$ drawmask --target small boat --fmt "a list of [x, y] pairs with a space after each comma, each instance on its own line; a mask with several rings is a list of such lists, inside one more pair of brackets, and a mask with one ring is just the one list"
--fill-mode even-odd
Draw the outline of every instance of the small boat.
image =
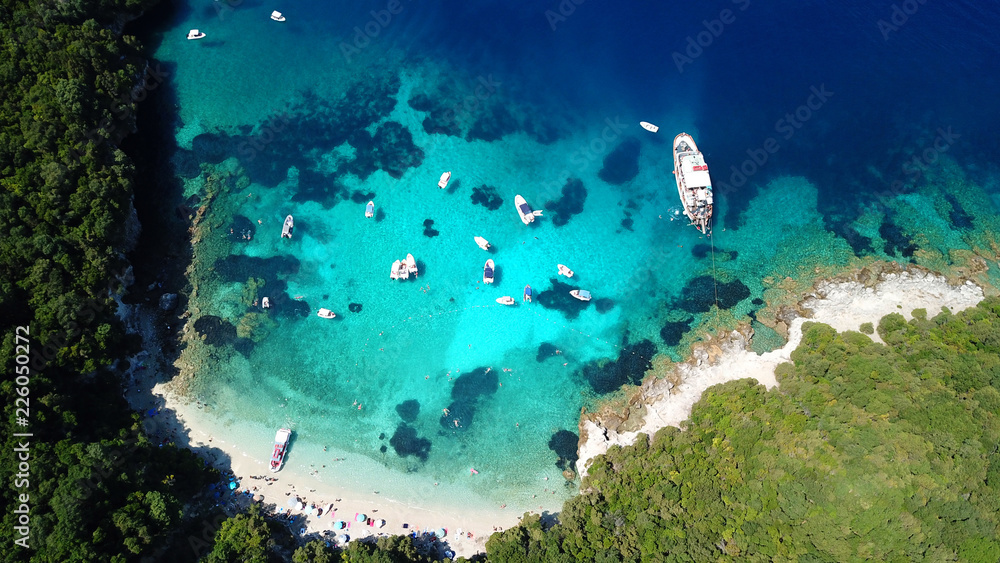
[[569, 278], [573, 277], [574, 272], [566, 266], [562, 264], [557, 264], [558, 274], [565, 276]]
[[532, 300], [532, 290], [530, 286], [531, 285], [526, 285], [524, 289], [523, 297], [523, 301], [531, 302]]
[[515, 195], [515, 205], [522, 222], [526, 225], [534, 221], [534, 218], [542, 215], [542, 211], [538, 210], [533, 211], [521, 195]]
[[495, 265], [493, 260], [489, 259], [485, 264], [484, 268], [483, 277], [483, 283], [492, 284], [494, 280], [494, 269]]
[[271, 307], [270, 306], [269, 298], [265, 296], [265, 297], [262, 298], [262, 300], [261, 304], [263, 309], [267, 309]]
[[405, 262], [406, 268], [408, 274], [412, 273], [416, 277], [418, 273], [417, 265], [414, 258], [412, 254], [407, 254]]
[[283, 464], [292, 431], [289, 429], [280, 429], [276, 434], [275, 439], [274, 448], [270, 462], [270, 471], [274, 472], [278, 472], [281, 468]]
[[451, 177], [451, 172], [449, 171], [442, 174], [439, 180], [438, 184], [439, 188], [444, 189], [446, 188]]
[[326, 318], [335, 318], [336, 314], [330, 310], [325, 308], [320, 308], [317, 314], [319, 317]]
[[713, 194], [709, 170], [702, 154], [697, 147], [692, 137], [686, 133], [681, 133], [675, 137], [673, 145], [674, 169], [675, 178], [684, 214], [701, 233], [710, 235], [713, 206]]
[[390, 279], [395, 280], [399, 278], [400, 274], [401, 264], [401, 260], [396, 260], [392, 265], [390, 275]]
[[580, 290], [572, 290], [569, 292], [571, 296], [582, 301], [591, 301], [591, 293], [586, 290]]
[[497, 303], [510, 306], [515, 304], [515, 300], [510, 296], [502, 296], [504, 297], [497, 298], [496, 301]]
[[282, 238], [287, 238], [291, 239], [294, 226], [293, 215], [289, 215], [285, 218], [284, 222], [281, 235]]
[[655, 133], [658, 131], [659, 127], [655, 125], [648, 122], [642, 121], [640, 121], [640, 126], [647, 130], [648, 131]]
[[372, 218], [374, 215], [374, 211], [375, 207], [373, 201], [369, 201], [367, 205], [366, 206], [365, 213], [365, 217], [368, 218]]
[[286, 21], [286, 18], [278, 11], [273, 11], [271, 15], [271, 19], [275, 21], [282, 22]]
[[477, 244], [481, 249], [485, 250], [489, 250], [491, 244], [484, 238], [479, 236], [475, 236], [474, 239]]
[[197, 29], [193, 29], [188, 32], [187, 39], [190, 40], [194, 40], [203, 38], [207, 35], [205, 33], [201, 32]]
[[400, 265], [398, 269], [398, 278], [405, 280], [409, 278], [410, 272], [406, 259], [399, 261]]

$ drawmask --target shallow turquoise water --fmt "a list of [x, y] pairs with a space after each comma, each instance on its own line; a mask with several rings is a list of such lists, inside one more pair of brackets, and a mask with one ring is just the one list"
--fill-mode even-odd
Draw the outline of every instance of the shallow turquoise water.
[[[741, 190], [717, 192], [714, 263], [708, 240], [679, 219], [668, 144], [677, 131], [693, 133], [719, 182], [772, 132], [772, 117], [793, 108], [809, 84], [789, 84], [782, 95], [745, 100], [721, 70], [742, 48], [722, 41], [681, 75], [673, 72], [658, 29], [656, 50], [647, 45], [657, 20], [602, 20], [603, 9], [589, 3], [555, 35], [539, 11], [487, 5], [473, 22], [465, 12], [409, 4], [354, 56], [344, 57], [343, 44], [371, 19], [372, 5], [308, 2], [284, 9], [288, 23], [267, 20], [271, 7], [195, 2], [172, 23], [155, 55], [173, 71], [169, 86], [177, 97], [178, 168], [191, 196], [202, 194], [204, 180], [190, 163], [211, 162], [228, 171], [243, 165], [251, 182], [212, 206], [213, 235], [221, 239], [239, 215], [257, 230], [251, 241], [229, 243], [230, 255], [283, 260], [290, 270], [276, 273], [275, 262], [250, 264], [236, 276], [211, 275], [198, 282], [200, 316], [214, 316], [233, 326], [254, 309], [240, 299], [250, 277], [269, 280], [258, 293], [276, 302], [268, 324], [253, 331], [253, 344], [229, 341], [199, 362], [196, 394], [235, 438], [267, 454], [274, 427], [291, 426], [297, 433], [289, 464], [301, 470], [347, 456], [328, 477], [378, 487], [394, 498], [412, 497], [416, 483], [443, 482], [435, 495], [460, 501], [469, 490], [493, 501], [524, 497], [544, 477], [560, 478], [559, 454], [548, 443], [560, 431], [576, 432], [580, 409], [600, 399], [591, 377], [625, 353], [678, 355], [668, 325], [698, 326], [716, 298], [709, 275], [726, 284], [718, 297], [733, 316], [743, 318], [760, 308], [777, 278], [806, 276], [817, 266], [847, 266], [856, 255], [910, 261], [914, 246], [934, 252], [973, 247], [975, 233], [993, 225], [993, 206], [949, 155], [905, 193], [892, 192], [877, 209], [858, 206], [866, 188], [899, 176], [898, 156], [934, 141], [926, 132], [907, 137], [911, 124], [872, 135], [886, 140], [876, 161], [847, 166], [834, 155], [817, 160], [815, 147], [841, 146], [824, 136], [848, 127], [854, 114], [834, 103], [781, 148], [782, 152]], [[557, 199], [568, 177], [579, 178], [587, 192], [582, 211], [558, 227], [550, 210], [530, 228], [520, 223], [512, 201], [520, 193], [536, 210]], [[543, 306], [539, 295], [558, 282], [590, 290], [596, 300], [578, 314]], [[606, 157], [625, 142], [638, 146], [634, 175], [619, 183], [601, 176]], [[421, 95], [455, 112], [459, 136], [427, 132], [423, 123], [435, 112], [410, 105]], [[375, 142], [388, 123], [400, 123], [421, 153], [417, 166], [399, 165], [393, 152], [406, 142]], [[390, 281], [391, 263], [413, 253], [422, 271], [416, 280]], [[377, 88], [393, 81], [388, 104], [341, 137], [339, 127], [384, 101]], [[491, 186], [503, 201], [496, 211], [470, 202], [474, 187]], [[486, 126], [510, 127], [494, 140], [472, 140], [468, 135], [485, 120]], [[622, 382], [642, 375], [640, 363], [604, 370]], [[840, 174], [830, 179], [831, 164], [872, 174], [863, 181]], [[285, 214], [295, 215], [296, 235], [289, 241], [278, 236]], [[496, 284], [480, 283], [486, 258], [497, 263]], [[625, 23], [642, 26], [631, 35], [594, 32]], [[682, 37], [694, 12], [669, 18]], [[568, 264], [577, 274], [572, 280], [556, 276], [556, 263]], [[364, 172], [350, 167], [370, 156], [382, 164]], [[561, 351], [541, 361], [535, 359], [543, 342]], [[743, 110], [729, 111], [719, 93], [729, 92]], [[660, 124], [657, 136], [638, 128], [639, 119]], [[454, 173], [448, 191], [435, 185], [443, 171]], [[763, 330], [758, 352], [780, 343]], [[535, 288], [535, 303], [520, 302], [524, 285]], [[207, 39], [186, 41], [188, 28], [203, 29]], [[363, 217], [368, 198], [377, 205], [378, 219]], [[484, 253], [472, 239], [486, 237], [495, 249]], [[334, 321], [315, 316], [321, 306], [337, 312]], [[964, 207], [972, 223], [963, 227], [954, 210]], [[477, 88], [495, 82], [495, 91], [476, 99]], [[507, 294], [518, 304], [507, 308], [494, 301]], [[827, 62], [832, 77], [851, 67]], [[943, 194], [955, 192], [956, 204], [943, 204]], [[467, 479], [473, 466], [484, 479]]]

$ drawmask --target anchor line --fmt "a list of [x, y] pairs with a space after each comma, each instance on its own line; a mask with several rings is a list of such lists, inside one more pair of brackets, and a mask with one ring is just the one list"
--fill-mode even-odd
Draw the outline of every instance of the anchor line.
[[711, 231], [709, 230], [708, 238], [710, 239], [711, 247], [712, 261], [713, 275], [714, 293], [716, 309], [716, 321], [719, 322], [719, 313], [720, 309], [718, 295], [718, 285], [716, 265], [715, 257], [714, 238], [710, 235]]

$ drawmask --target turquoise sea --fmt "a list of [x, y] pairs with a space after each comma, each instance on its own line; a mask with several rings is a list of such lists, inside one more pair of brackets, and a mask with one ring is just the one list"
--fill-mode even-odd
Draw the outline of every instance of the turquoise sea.
[[[977, 262], [996, 264], [998, 119], [996, 9], [976, 3], [822, 1], [774, 6], [742, 0], [659, 6], [619, 5], [592, 0], [510, 3], [481, 0], [458, 3], [302, 1], [290, 5], [196, 0], [161, 7], [158, 28], [143, 31], [166, 78], [145, 121], [169, 128], [171, 139], [156, 149], [167, 166], [160, 181], [176, 190], [175, 212], [185, 218], [203, 209], [188, 294], [192, 325], [205, 340], [185, 346], [180, 363], [193, 367], [192, 395], [231, 437], [267, 455], [274, 429], [287, 425], [297, 432], [288, 463], [294, 469], [320, 468], [324, 479], [375, 488], [390, 499], [419, 500], [436, 481], [435, 496], [458, 503], [475, 498], [530, 507], [529, 494], [544, 476], [559, 484], [574, 461], [580, 411], [640, 381], [655, 356], [677, 361], [706, 328], [750, 320], [761, 352], [782, 342], [756, 315], [822, 275], [881, 259], [992, 278]], [[713, 237], [707, 238], [680, 219], [669, 144], [681, 130], [693, 134], [711, 167], [717, 201]], [[418, 260], [419, 277], [390, 281], [390, 265], [409, 252]], [[528, 227], [520, 222], [513, 203], [516, 193], [545, 214]], [[486, 286], [480, 278], [487, 258], [496, 262], [496, 283]], [[573, 288], [590, 289], [595, 300], [584, 304], [568, 295]], [[279, 238], [287, 214], [296, 218], [293, 239]], [[578, 482], [567, 480], [549, 506], [575, 492]], [[144, 237], [156, 236], [157, 217], [147, 217]], [[572, 279], [556, 275], [559, 262], [576, 271]], [[639, 128], [640, 119], [659, 125], [656, 135]], [[436, 187], [444, 171], [453, 172], [447, 190]], [[535, 290], [532, 304], [520, 300], [527, 284]], [[477, 248], [474, 235], [490, 240], [490, 252]], [[516, 298], [515, 307], [495, 303], [504, 294]], [[320, 307], [335, 311], [335, 320], [316, 316]], [[376, 217], [364, 218], [369, 199], [376, 204]], [[186, 40], [195, 27], [207, 37]], [[277, 8], [288, 20], [269, 19]]]

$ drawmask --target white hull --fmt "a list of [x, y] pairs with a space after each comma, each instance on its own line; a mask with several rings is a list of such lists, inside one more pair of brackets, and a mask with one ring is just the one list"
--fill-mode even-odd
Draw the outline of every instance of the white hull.
[[412, 254], [407, 254], [405, 263], [408, 274], [413, 274], [416, 276], [418, 272], [416, 263], [414, 258]]
[[290, 440], [291, 433], [291, 429], [281, 429], [276, 433], [274, 447], [270, 464], [270, 472], [278, 472], [282, 468], [287, 451], [287, 447]]
[[583, 290], [571, 290], [570, 295], [579, 300], [584, 301], [591, 301], [591, 295], [589, 291]]
[[283, 225], [281, 237], [284, 238], [292, 238], [292, 234], [294, 227], [294, 220], [292, 215], [288, 215], [285, 220]]
[[707, 165], [702, 154], [691, 136], [682, 132], [675, 137], [673, 145], [674, 171], [679, 196], [685, 215], [698, 230], [704, 234], [709, 235], [711, 230], [711, 222], [714, 204], [711, 182]]
[[366, 204], [365, 217], [368, 218], [372, 218], [374, 215], [375, 207], [373, 201], [369, 201], [367, 205]]
[[573, 277], [574, 272], [566, 266], [562, 264], [557, 264], [558, 271], [559, 275], [565, 276], [569, 278]]
[[334, 318], [337, 316], [331, 310], [323, 308], [322, 308], [318, 310], [317, 316], [324, 318]]
[[483, 237], [476, 236], [474, 239], [477, 244], [481, 249], [485, 250], [489, 250], [490, 246], [489, 242]]
[[195, 40], [203, 38], [207, 35], [206, 34], [195, 29], [194, 30], [190, 30], [187, 36], [187, 40]]
[[491, 259], [486, 262], [484, 268], [483, 279], [483, 283], [488, 284], [492, 284], [494, 280], [495, 270], [495, 266], [494, 261]]
[[659, 127], [648, 122], [642, 121], [641, 121], [639, 125], [648, 131], [655, 133], [658, 132]]
[[391, 267], [390, 275], [390, 279], [395, 280], [400, 277], [401, 262], [399, 260], [395, 260]]
[[282, 22], [286, 21], [286, 19], [280, 12], [274, 11], [271, 15], [271, 19], [278, 22]]
[[510, 296], [502, 296], [504, 297], [496, 298], [496, 302], [500, 304], [510, 306], [515, 304], [515, 300]]
[[439, 180], [438, 184], [439, 188], [444, 189], [447, 187], [449, 180], [450, 182], [451, 173], [450, 171], [442, 174]]
[[516, 195], [514, 203], [522, 222], [527, 225], [533, 222], [535, 217], [543, 215], [541, 210], [533, 211], [527, 204], [526, 200], [520, 195]]

